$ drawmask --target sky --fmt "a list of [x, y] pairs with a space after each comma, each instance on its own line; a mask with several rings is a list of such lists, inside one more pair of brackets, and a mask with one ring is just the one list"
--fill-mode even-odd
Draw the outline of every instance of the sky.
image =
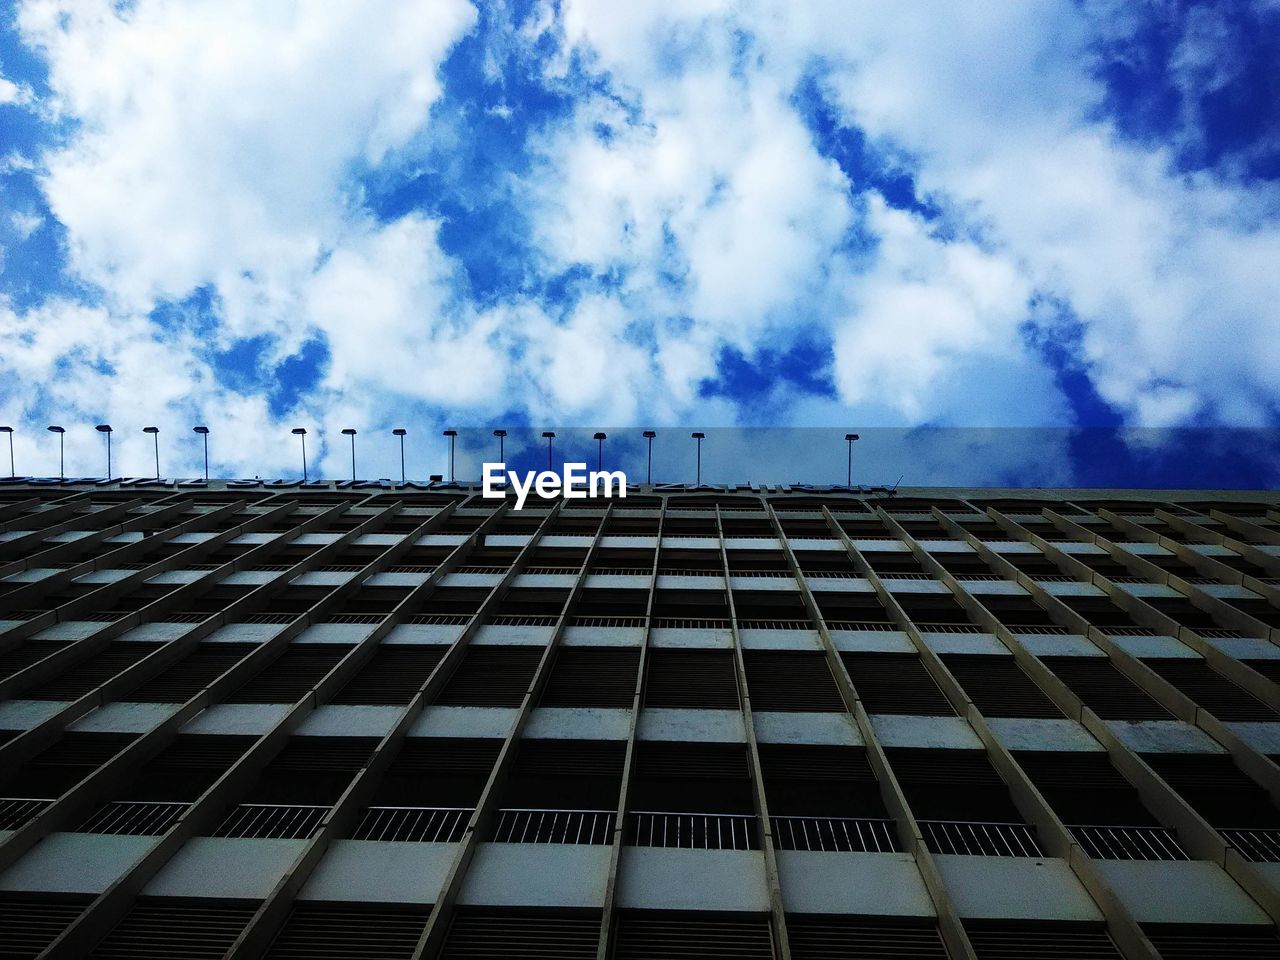
[[[705, 479], [844, 481], [846, 430], [868, 431], [857, 461], [860, 482], [1276, 487], [1280, 468], [1280, 0], [1116, 0], [745, 2], [374, 0], [0, 0], [0, 424], [13, 425], [18, 473], [56, 475], [58, 450], [47, 424], [64, 424], [68, 472], [103, 473], [102, 421], [114, 425], [115, 470], [142, 477], [155, 469], [144, 425], [159, 425], [166, 474], [199, 471], [201, 450], [190, 426], [208, 424], [214, 475], [281, 477], [299, 470], [294, 426], [307, 428], [312, 472], [340, 478], [351, 470], [344, 427], [358, 428], [363, 476], [398, 475], [397, 427], [407, 427], [407, 472], [418, 477], [448, 469], [443, 428], [527, 431], [514, 454], [534, 458], [542, 429], [608, 430], [618, 456], [641, 456], [640, 428], [660, 429], [664, 471], [682, 480], [692, 461], [690, 430], [710, 430]], [[589, 439], [565, 453], [592, 460]]]

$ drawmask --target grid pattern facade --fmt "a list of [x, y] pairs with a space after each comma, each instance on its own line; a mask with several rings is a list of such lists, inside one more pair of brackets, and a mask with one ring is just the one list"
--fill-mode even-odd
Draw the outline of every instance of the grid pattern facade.
[[542, 502], [520, 511], [472, 491], [235, 490], [216, 483], [200, 489], [7, 485], [0, 499], [0, 957], [483, 958], [1195, 958], [1280, 957], [1280, 496], [1223, 492], [912, 490], [891, 498], [844, 492], [644, 489], [624, 500]]

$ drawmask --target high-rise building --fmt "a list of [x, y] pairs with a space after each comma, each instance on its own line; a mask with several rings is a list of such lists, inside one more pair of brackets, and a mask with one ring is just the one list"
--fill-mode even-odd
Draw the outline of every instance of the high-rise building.
[[460, 484], [421, 489], [18, 482], [0, 487], [0, 957], [197, 958], [619, 958], [1063, 960], [1280, 957], [1280, 496], [1266, 493], [913, 489], [889, 496], [842, 490], [642, 488], [624, 500], [533, 501], [522, 512]]

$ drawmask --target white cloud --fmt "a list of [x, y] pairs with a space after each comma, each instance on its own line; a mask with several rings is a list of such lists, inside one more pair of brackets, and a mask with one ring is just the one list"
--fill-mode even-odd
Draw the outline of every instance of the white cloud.
[[33, 91], [26, 85], [19, 85], [0, 74], [0, 106], [24, 106], [34, 101]]
[[83, 0], [27, 0], [17, 18], [24, 38], [48, 58], [54, 109], [79, 121], [80, 129], [67, 146], [46, 155], [45, 191], [52, 211], [68, 229], [73, 268], [127, 309], [145, 308], [154, 297], [180, 298], [205, 283], [218, 285], [232, 332], [241, 334], [273, 322], [287, 330], [288, 318], [277, 312], [322, 253], [341, 243], [354, 198], [347, 194], [348, 175], [355, 163], [376, 163], [421, 130], [440, 88], [436, 70], [451, 46], [474, 23], [475, 10], [463, 0], [449, 0], [424, 6], [394, 2], [258, 3], [251, 0], [142, 0], [118, 11], [116, 4]]

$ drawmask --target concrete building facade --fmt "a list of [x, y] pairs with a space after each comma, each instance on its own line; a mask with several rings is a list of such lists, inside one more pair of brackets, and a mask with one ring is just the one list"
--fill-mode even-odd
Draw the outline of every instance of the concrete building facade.
[[1280, 497], [1272, 493], [912, 489], [888, 496], [858, 490], [639, 488], [624, 500], [536, 502], [520, 512], [463, 484], [422, 489], [15, 482], [0, 488], [0, 958], [668, 958], [1280, 958]]

